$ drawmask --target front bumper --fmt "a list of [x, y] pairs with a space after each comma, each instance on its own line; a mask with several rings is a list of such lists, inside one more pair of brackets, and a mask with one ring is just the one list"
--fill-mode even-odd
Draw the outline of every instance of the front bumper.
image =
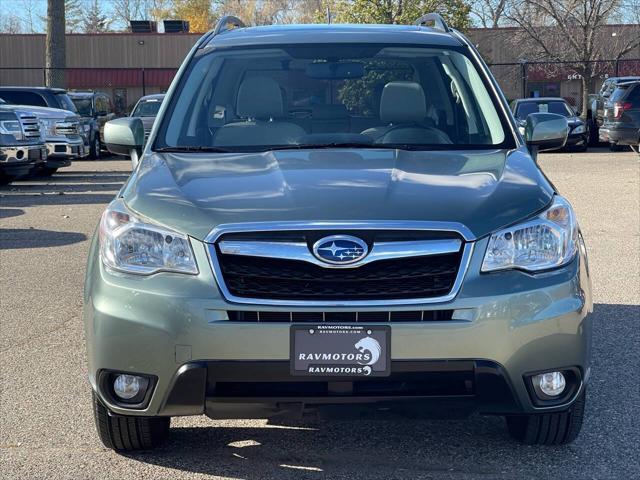
[[[100, 262], [95, 238], [88, 265], [84, 310], [90, 381], [103, 402], [116, 414], [139, 415], [183, 415], [204, 413], [219, 418], [247, 417], [259, 412], [263, 417], [287, 406], [345, 403], [385, 404], [392, 402], [419, 404], [433, 400], [466, 400], [483, 413], [503, 414], [565, 409], [576, 396], [551, 407], [535, 406], [525, 380], [530, 373], [562, 368], [575, 368], [579, 373], [579, 390], [588, 379], [590, 366], [591, 334], [591, 290], [584, 247], [572, 262], [559, 270], [532, 275], [514, 270], [481, 275], [480, 268], [488, 239], [478, 240], [462, 288], [455, 299], [444, 304], [422, 305], [421, 309], [454, 309], [458, 320], [409, 323], [391, 323], [392, 376], [406, 373], [409, 364], [415, 374], [445, 383], [454, 371], [466, 378], [453, 390], [404, 395], [398, 390], [371, 397], [348, 394], [349, 385], [339, 385], [338, 389], [348, 389], [337, 396], [298, 395], [293, 398], [278, 394], [264, 399], [264, 392], [246, 391], [235, 396], [221, 395], [216, 387], [230, 371], [234, 377], [226, 383], [268, 382], [279, 379], [299, 387], [303, 379], [286, 375], [290, 348], [290, 324], [228, 321], [227, 310], [279, 311], [279, 307], [234, 305], [226, 302], [216, 288], [204, 244], [191, 240], [201, 273], [195, 276], [164, 273], [148, 277], [128, 276], [107, 271]], [[147, 374], [154, 377], [154, 390], [145, 408], [131, 409], [115, 403], [98, 378], [105, 370]], [[381, 310], [377, 308], [335, 308], [339, 311]], [[415, 310], [415, 306], [387, 307], [382, 310]], [[289, 307], [284, 310], [309, 311], [314, 308]], [[340, 378], [337, 383], [353, 383], [356, 379]]]
[[7, 174], [16, 175], [21, 175], [26, 174], [32, 169], [46, 160], [47, 156], [47, 148], [43, 145], [17, 145], [15, 146], [4, 146], [0, 147], [0, 169]]
[[586, 133], [570, 134], [569, 133], [566, 144], [566, 147], [584, 147], [588, 142], [588, 133], [584, 132]]
[[80, 138], [76, 141], [48, 141], [46, 142], [48, 157], [50, 160], [57, 159], [67, 159], [69, 160], [86, 156], [84, 141]]

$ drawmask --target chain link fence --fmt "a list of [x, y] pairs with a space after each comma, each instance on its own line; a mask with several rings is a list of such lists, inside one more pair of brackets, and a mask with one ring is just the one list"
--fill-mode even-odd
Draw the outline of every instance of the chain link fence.
[[[125, 115], [142, 95], [166, 92], [178, 68], [68, 68], [63, 71], [65, 87], [70, 90], [93, 90], [107, 93], [112, 97], [117, 113]], [[576, 72], [576, 63], [562, 62], [521, 62], [519, 63], [502, 63], [489, 65], [493, 73], [509, 101], [519, 98], [545, 96], [563, 97], [578, 110], [582, 110], [582, 85], [581, 76]], [[588, 94], [596, 93], [606, 78], [621, 76], [640, 76], [640, 59], [622, 59], [591, 62], [592, 77], [588, 82]], [[46, 68], [0, 67], [0, 86], [41, 86], [45, 84]]]

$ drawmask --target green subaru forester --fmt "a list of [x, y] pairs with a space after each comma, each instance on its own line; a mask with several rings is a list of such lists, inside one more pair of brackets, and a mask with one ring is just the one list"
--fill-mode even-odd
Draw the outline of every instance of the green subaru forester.
[[410, 26], [334, 25], [246, 27], [235, 17], [226, 17], [194, 46], [169, 89], [147, 143], [140, 118], [123, 118], [106, 124], [105, 142], [113, 153], [132, 155], [135, 170], [103, 214], [89, 254], [84, 302], [89, 371], [97, 430], [104, 445], [119, 451], [154, 448], [168, 436], [171, 417], [204, 414], [214, 419], [279, 417], [368, 411], [374, 417], [396, 409], [412, 415], [478, 412], [505, 416], [510, 434], [524, 443], [561, 444], [573, 441], [581, 428], [590, 369], [592, 296], [585, 247], [572, 206], [555, 189], [536, 164], [537, 152], [563, 147], [567, 136], [566, 118], [548, 113], [532, 113], [521, 136], [499, 87], [471, 42], [431, 13]]

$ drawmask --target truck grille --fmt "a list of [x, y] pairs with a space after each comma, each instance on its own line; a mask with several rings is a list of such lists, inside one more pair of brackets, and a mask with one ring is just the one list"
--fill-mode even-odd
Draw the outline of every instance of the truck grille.
[[33, 116], [21, 115], [20, 118], [25, 139], [39, 139], [41, 136], [41, 130], [39, 122], [37, 117]]
[[419, 310], [415, 311], [376, 311], [354, 312], [341, 312], [329, 311], [325, 312], [273, 311], [227, 311], [229, 321], [242, 322], [287, 323], [367, 323], [421, 322], [444, 321], [452, 320], [453, 310]]
[[[413, 257], [407, 257], [376, 261], [354, 268], [327, 268], [307, 262], [287, 259], [224, 254], [216, 243], [215, 254], [219, 267], [219, 272], [229, 293], [235, 297], [254, 299], [290, 301], [352, 301], [425, 299], [447, 296], [452, 290], [457, 277], [463, 255], [463, 248], [453, 253]], [[323, 236], [337, 233], [342, 234], [357, 235], [371, 244], [377, 241], [390, 241], [390, 232], [294, 232], [270, 232], [270, 241], [274, 240], [286, 242], [303, 237], [309, 246]], [[404, 233], [395, 232], [398, 241], [408, 240]], [[221, 240], [227, 239], [234, 234], [222, 236]], [[259, 238], [261, 234], [253, 234], [252, 239]]]
[[57, 122], [55, 129], [56, 135], [65, 136], [71, 137], [78, 136], [80, 132], [79, 123], [78, 121], [66, 121], [62, 122]]

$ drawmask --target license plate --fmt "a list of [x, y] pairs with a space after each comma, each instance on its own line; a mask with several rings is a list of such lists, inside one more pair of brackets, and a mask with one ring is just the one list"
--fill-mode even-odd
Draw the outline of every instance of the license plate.
[[391, 331], [390, 326], [368, 326], [314, 324], [310, 325], [292, 325], [291, 330], [291, 374], [298, 376], [343, 377], [389, 376], [390, 372], [390, 341]]

